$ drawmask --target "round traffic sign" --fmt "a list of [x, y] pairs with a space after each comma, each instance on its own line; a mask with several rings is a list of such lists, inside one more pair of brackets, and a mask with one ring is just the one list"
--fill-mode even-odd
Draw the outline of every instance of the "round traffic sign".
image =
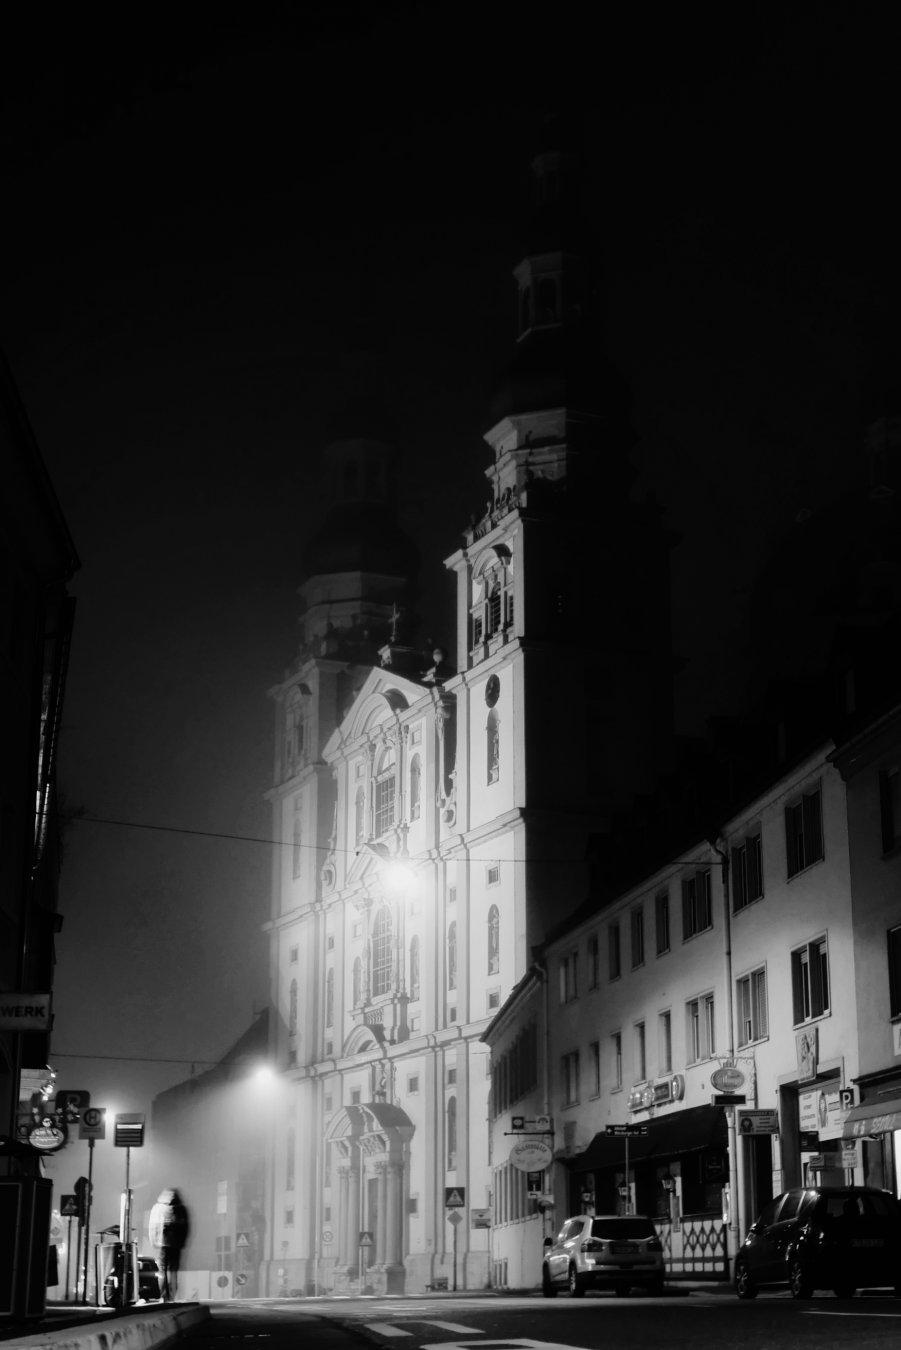
[[102, 1123], [104, 1115], [104, 1110], [96, 1107], [88, 1107], [82, 1113], [82, 1123], [89, 1128], [95, 1128]]
[[332, 1230], [326, 1227], [322, 1232], [322, 1241], [324, 1245], [330, 1245], [334, 1240], [334, 1234]]

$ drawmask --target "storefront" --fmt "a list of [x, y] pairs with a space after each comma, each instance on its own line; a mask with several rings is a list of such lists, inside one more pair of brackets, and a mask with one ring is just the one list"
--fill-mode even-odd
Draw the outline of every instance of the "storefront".
[[844, 1122], [844, 1140], [862, 1152], [864, 1184], [887, 1189], [901, 1199], [901, 1075], [895, 1066], [890, 1070], [864, 1076], [856, 1080], [861, 1099], [860, 1103], [849, 1111]]
[[[633, 1212], [653, 1217], [662, 1240], [669, 1275], [727, 1276], [724, 1195], [729, 1173], [725, 1115], [721, 1108], [701, 1105], [643, 1121], [648, 1134], [627, 1136], [598, 1133], [584, 1152], [566, 1161], [570, 1173], [569, 1214], [585, 1213], [606, 1214]], [[628, 1144], [628, 1177], [625, 1163]]]

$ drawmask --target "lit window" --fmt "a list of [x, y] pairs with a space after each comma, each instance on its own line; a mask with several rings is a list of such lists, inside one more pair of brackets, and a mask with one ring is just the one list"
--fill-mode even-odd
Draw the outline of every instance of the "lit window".
[[824, 936], [793, 951], [791, 957], [794, 1024], [798, 1024], [829, 1012], [830, 998], [827, 943]]
[[821, 790], [817, 788], [785, 808], [785, 822], [788, 878], [793, 876], [824, 857]]
[[487, 921], [487, 968], [489, 975], [499, 972], [499, 911], [497, 905], [492, 905], [489, 910]]
[[394, 826], [395, 819], [396, 795], [396, 768], [394, 750], [390, 747], [382, 754], [375, 782], [375, 834], [381, 835]]
[[420, 816], [421, 782], [421, 765], [419, 755], [413, 754], [410, 765], [410, 820], [417, 820]]
[[573, 951], [560, 960], [559, 973], [560, 1003], [565, 1003], [576, 999], [578, 995], [577, 952]]
[[390, 911], [383, 905], [375, 917], [372, 936], [372, 994], [377, 997], [386, 994], [390, 987], [392, 971], [392, 925]]
[[761, 967], [736, 981], [739, 1025], [738, 1030], [738, 1042], [740, 1046], [765, 1038], [768, 1034], [766, 975], [765, 968]]
[[352, 1000], [354, 1008], [362, 1002], [362, 959], [358, 956], [354, 959], [352, 971]]
[[411, 939], [409, 953], [409, 989], [411, 1001], [419, 1000], [420, 995], [420, 939], [418, 935], [414, 935]]
[[457, 983], [457, 926], [455, 921], [448, 926], [447, 935], [447, 990], [455, 990]]

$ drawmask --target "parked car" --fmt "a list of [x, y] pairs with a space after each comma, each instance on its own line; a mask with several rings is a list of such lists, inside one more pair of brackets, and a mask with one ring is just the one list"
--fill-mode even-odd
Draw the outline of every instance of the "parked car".
[[642, 1285], [651, 1293], [662, 1293], [664, 1285], [664, 1266], [662, 1245], [651, 1220], [645, 1216], [629, 1215], [592, 1216], [580, 1215], [566, 1220], [556, 1239], [546, 1238], [542, 1270], [542, 1291], [545, 1297], [555, 1297], [559, 1287], [567, 1287], [572, 1297], [582, 1297], [588, 1287], [612, 1287], [618, 1296], [625, 1296], [634, 1285]]
[[901, 1208], [889, 1191], [858, 1187], [822, 1187], [789, 1190], [769, 1202], [751, 1227], [736, 1257], [734, 1282], [737, 1295], [743, 1299], [755, 1298], [760, 1287], [786, 1285], [795, 1299], [809, 1298], [816, 1289], [832, 1289], [839, 1298], [852, 1297], [858, 1288], [890, 1285], [901, 1298]]

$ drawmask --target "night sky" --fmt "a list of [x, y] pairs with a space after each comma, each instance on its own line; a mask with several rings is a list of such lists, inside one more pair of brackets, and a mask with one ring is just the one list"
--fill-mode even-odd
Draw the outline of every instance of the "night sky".
[[[609, 353], [633, 390], [637, 492], [654, 490], [680, 540], [673, 558], [678, 727], [697, 731], [707, 714], [740, 707], [748, 672], [747, 602], [756, 577], [796, 518], [863, 478], [861, 419], [888, 380], [897, 349], [897, 117], [892, 35], [828, 12], [793, 17], [746, 5], [740, 23], [680, 13], [661, 28], [657, 6], [586, 32], [583, 6], [318, 5], [269, 8], [230, 24], [128, 9], [129, 25], [24, 33], [3, 50], [1, 335], [83, 563], [60, 752], [64, 810], [131, 826], [74, 820], [66, 830], [52, 1060], [64, 1087], [89, 1087], [96, 1104], [130, 1110], [227, 1050], [265, 1000], [270, 849], [231, 835], [268, 839], [273, 725], [266, 693], [295, 653], [303, 542], [317, 522], [317, 457], [336, 411], [356, 392], [379, 396], [396, 419], [405, 456], [402, 519], [422, 553], [422, 634], [450, 643], [449, 587], [442, 567], [471, 513], [484, 507], [486, 405], [512, 349], [512, 270], [523, 239], [530, 159], [548, 113], [567, 111], [584, 144], [586, 199], [602, 273]], [[84, 1164], [71, 1148], [54, 1164], [67, 1188]]]

